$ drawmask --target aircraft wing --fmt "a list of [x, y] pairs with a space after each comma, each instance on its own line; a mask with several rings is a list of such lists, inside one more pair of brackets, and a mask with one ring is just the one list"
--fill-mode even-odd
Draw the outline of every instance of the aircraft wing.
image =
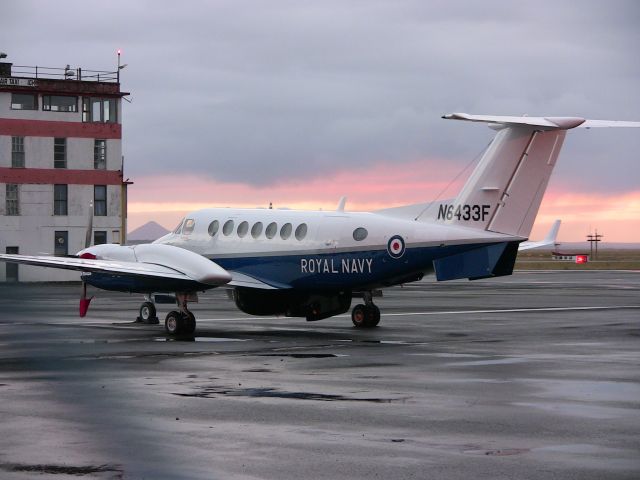
[[280, 287], [273, 286], [261, 281], [254, 278], [248, 275], [235, 271], [230, 271], [232, 279], [227, 285], [234, 287], [244, 287], [260, 289], [265, 290], [270, 290], [277, 289]]
[[0, 254], [0, 260], [8, 262], [37, 266], [80, 271], [84, 272], [118, 274], [141, 276], [162, 277], [174, 279], [190, 279], [187, 275], [165, 266], [145, 263], [108, 260], [85, 259], [81, 258], [52, 256], [34, 256], [7, 254]]
[[74, 270], [83, 272], [116, 275], [120, 277], [144, 277], [157, 280], [197, 282], [212, 287], [224, 285], [231, 280], [231, 275], [216, 263], [197, 254], [180, 248], [164, 245], [140, 245], [132, 247], [116, 245], [97, 245], [81, 251], [77, 257], [45, 256], [35, 256], [11, 254], [0, 254], [0, 261], [10, 262], [35, 266]]

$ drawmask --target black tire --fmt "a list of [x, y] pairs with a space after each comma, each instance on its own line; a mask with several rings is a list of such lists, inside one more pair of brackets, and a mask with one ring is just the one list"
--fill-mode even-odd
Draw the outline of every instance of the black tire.
[[196, 329], [196, 321], [195, 317], [193, 313], [189, 311], [187, 315], [184, 318], [184, 328], [183, 333], [189, 335], [195, 334], [194, 333]]
[[362, 304], [357, 304], [352, 310], [351, 319], [352, 317], [352, 322], [356, 328], [362, 328], [366, 327], [366, 321], [367, 317], [366, 313], [368, 308]]
[[380, 310], [377, 306], [372, 304], [366, 307], [366, 314], [365, 327], [370, 328], [374, 328], [379, 324], [381, 317]]
[[139, 311], [139, 316], [141, 321], [147, 323], [156, 316], [156, 310], [155, 305], [151, 302], [146, 301], [141, 304]]
[[168, 334], [173, 335], [178, 335], [184, 332], [185, 326], [185, 321], [182, 314], [177, 311], [172, 311], [167, 314], [165, 321], [165, 330]]

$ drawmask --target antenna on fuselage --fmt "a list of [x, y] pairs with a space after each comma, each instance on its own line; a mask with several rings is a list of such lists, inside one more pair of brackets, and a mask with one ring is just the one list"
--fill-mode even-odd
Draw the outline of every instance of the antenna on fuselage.
[[347, 197], [346, 196], [342, 196], [339, 201], [338, 206], [336, 211], [340, 212], [344, 212], [347, 199]]

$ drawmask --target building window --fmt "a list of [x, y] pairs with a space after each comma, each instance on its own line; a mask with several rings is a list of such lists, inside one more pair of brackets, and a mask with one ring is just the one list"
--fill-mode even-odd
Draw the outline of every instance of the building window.
[[46, 111], [67, 112], [78, 112], [77, 101], [77, 97], [73, 96], [49, 95], [43, 95], [43, 102], [42, 109]]
[[25, 166], [24, 138], [20, 136], [13, 136], [12, 139], [12, 168], [24, 168]]
[[96, 139], [94, 142], [94, 168], [103, 170], [106, 169], [106, 140], [102, 139]]
[[12, 93], [11, 102], [11, 109], [16, 110], [37, 110], [38, 107], [37, 96], [36, 94], [30, 94]]
[[[19, 277], [18, 264], [14, 263], [6, 262], [6, 282], [19, 282]], [[19, 254], [19, 247], [15, 246], [6, 246], [6, 254]]]
[[87, 97], [83, 97], [83, 122], [93, 122], [114, 123], [117, 121], [116, 106], [116, 99]]
[[54, 255], [59, 256], [64, 256], [68, 255], [68, 231], [55, 231], [54, 240]]
[[107, 216], [107, 189], [106, 185], [94, 185], [94, 216]]
[[67, 215], [68, 195], [68, 186], [65, 184], [55, 184], [54, 187], [54, 215]]
[[18, 184], [6, 184], [6, 215], [11, 216], [15, 216], [20, 215], [19, 188]]
[[94, 245], [106, 244], [107, 242], [107, 232], [105, 231], [95, 231], [94, 234]]
[[67, 138], [54, 138], [54, 168], [67, 168]]

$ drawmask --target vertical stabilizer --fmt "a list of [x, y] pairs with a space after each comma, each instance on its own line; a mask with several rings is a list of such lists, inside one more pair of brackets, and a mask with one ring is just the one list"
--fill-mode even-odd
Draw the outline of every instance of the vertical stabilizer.
[[447, 118], [486, 122], [498, 132], [467, 182], [453, 202], [439, 205], [436, 220], [448, 224], [455, 224], [528, 238], [549, 180], [565, 138], [566, 130], [585, 122], [580, 118], [548, 118], [471, 116], [464, 114], [455, 114]]

